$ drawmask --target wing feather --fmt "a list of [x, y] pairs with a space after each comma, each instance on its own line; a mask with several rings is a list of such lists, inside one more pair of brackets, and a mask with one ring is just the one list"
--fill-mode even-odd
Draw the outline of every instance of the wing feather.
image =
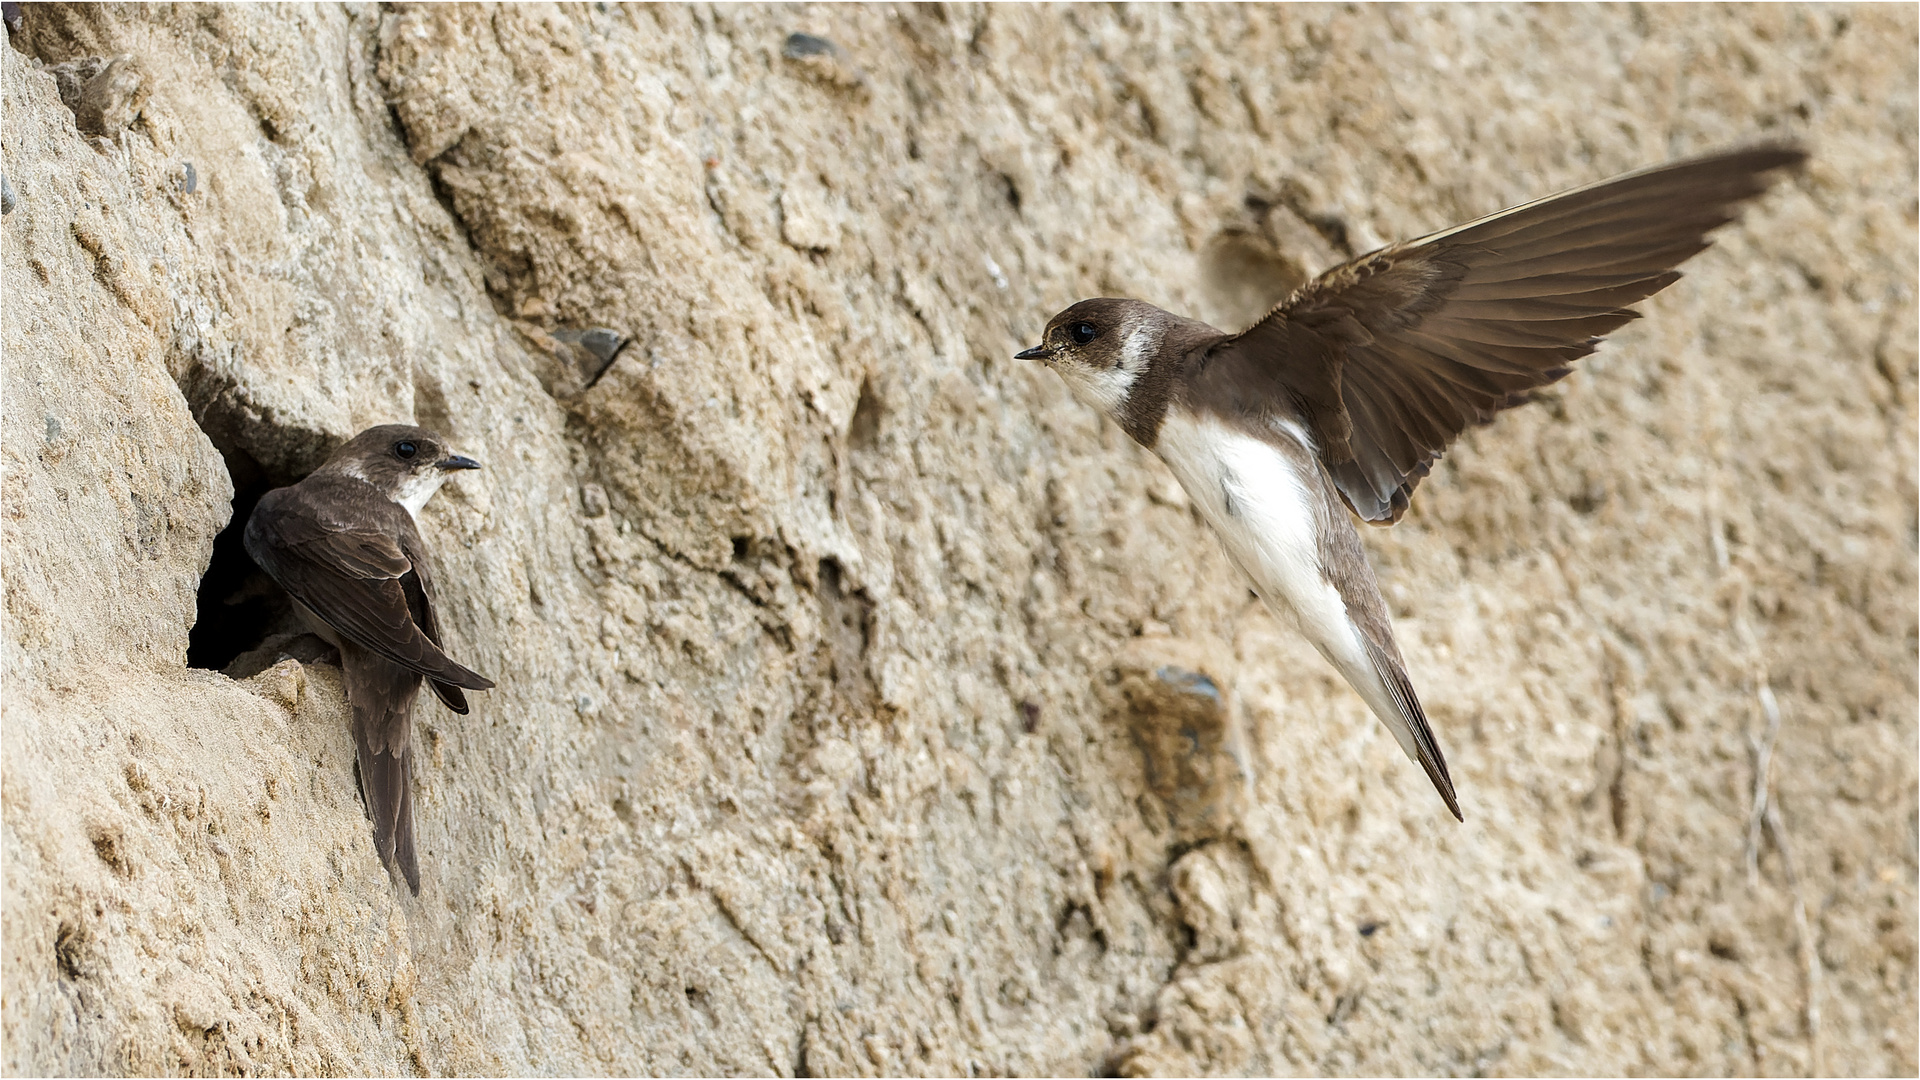
[[249, 519], [244, 539], [249, 554], [287, 592], [347, 638], [403, 667], [440, 682], [471, 689], [491, 689], [493, 682], [450, 659], [416, 622], [406, 582], [424, 570], [408, 553], [421, 547], [409, 514], [386, 499], [353, 501], [353, 514], [333, 516], [325, 509], [334, 499], [290, 497], [291, 487], [268, 492]]
[[1566, 274], [1544, 281], [1509, 281], [1501, 282], [1478, 280], [1461, 284], [1451, 296], [1456, 302], [1505, 300], [1519, 300], [1570, 305], [1585, 309], [1601, 306], [1623, 306], [1645, 298], [1675, 282], [1682, 276], [1677, 270], [1624, 282], [1614, 275], [1592, 275]]
[[[442, 646], [441, 632], [434, 605], [434, 588], [428, 563], [418, 549], [410, 546], [410, 540], [417, 541], [417, 533], [401, 536], [402, 548], [413, 568], [413, 572], [401, 578], [410, 611], [416, 624], [428, 640], [437, 648]], [[450, 711], [460, 715], [469, 714], [468, 702], [459, 686], [439, 679], [430, 679], [429, 683], [436, 695]]]
[[1570, 363], [1593, 352], [1601, 338], [1640, 316], [1629, 307], [1679, 280], [1678, 264], [1710, 246], [1709, 232], [1736, 219], [1742, 203], [1766, 191], [1777, 170], [1801, 165], [1807, 154], [1797, 146], [1777, 143], [1662, 165], [1566, 192], [1355, 259], [1311, 281], [1253, 327], [1212, 349], [1202, 379], [1228, 391], [1216, 399], [1241, 403], [1283, 397], [1306, 424], [1324, 464], [1350, 506], [1368, 521], [1391, 523], [1404, 513], [1413, 489], [1461, 430], [1529, 399], [1530, 392], [1567, 375]]

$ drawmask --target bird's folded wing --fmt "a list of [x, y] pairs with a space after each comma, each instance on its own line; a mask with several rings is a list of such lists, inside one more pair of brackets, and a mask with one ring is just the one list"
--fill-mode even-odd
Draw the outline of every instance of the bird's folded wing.
[[[412, 564], [413, 572], [400, 578], [409, 609], [416, 624], [434, 646], [441, 647], [442, 639], [434, 604], [435, 590], [428, 564], [418, 549], [412, 546], [417, 537], [412, 532], [401, 536], [401, 548]], [[453, 712], [465, 716], [469, 711], [468, 703], [460, 688], [451, 683], [431, 678], [430, 684], [436, 695]]]
[[1239, 386], [1265, 382], [1269, 394], [1284, 394], [1305, 420], [1331, 477], [1353, 510], [1372, 523], [1397, 522], [1431, 463], [1461, 431], [1529, 398], [1528, 392], [1565, 376], [1569, 363], [1594, 351], [1603, 336], [1639, 315], [1626, 308], [1678, 280], [1677, 265], [1709, 245], [1708, 232], [1736, 218], [1740, 204], [1767, 190], [1771, 171], [1801, 164], [1806, 152], [1791, 145], [1766, 145], [1659, 166], [1557, 195], [1355, 259], [1310, 282], [1253, 327], [1215, 349], [1212, 363]]
[[394, 662], [435, 681], [471, 689], [491, 689], [493, 682], [448, 658], [417, 624], [409, 601], [407, 580], [418, 577], [419, 568], [404, 547], [418, 551], [419, 544], [410, 518], [402, 508], [392, 504], [392, 516], [377, 510], [372, 521], [351, 523], [321, 519], [308, 515], [256, 515], [249, 523], [248, 551], [287, 592], [346, 637]]

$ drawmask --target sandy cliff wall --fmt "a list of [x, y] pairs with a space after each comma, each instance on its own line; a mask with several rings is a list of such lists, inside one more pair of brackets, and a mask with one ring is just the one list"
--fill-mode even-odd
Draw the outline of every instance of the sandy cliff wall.
[[[1915, 17], [1911, 8], [684, 8], [72, 7], [30, 4], [3, 50], [4, 515], [4, 1067], [11, 1072], [1576, 1072], [1913, 1074], [1915, 1053]], [[1457, 826], [1355, 696], [1250, 599], [1164, 469], [1012, 354], [1073, 298], [1124, 294], [1231, 323], [1347, 253], [1670, 156], [1782, 133], [1805, 135], [1817, 156], [1544, 402], [1463, 439], [1394, 530], [1367, 532], [1412, 670], [1447, 745], [1468, 818]], [[420, 706], [420, 898], [381, 871], [355, 791], [338, 671], [291, 660], [240, 680], [210, 669], [263, 631], [217, 536], [265, 485], [291, 481], [361, 426], [413, 418], [486, 462], [425, 512], [453, 654], [500, 681], [465, 718]]]

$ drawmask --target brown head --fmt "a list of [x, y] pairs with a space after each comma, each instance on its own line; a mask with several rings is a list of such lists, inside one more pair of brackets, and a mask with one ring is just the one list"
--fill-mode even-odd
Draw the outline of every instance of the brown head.
[[1144, 445], [1151, 445], [1173, 383], [1186, 356], [1226, 336], [1206, 324], [1178, 316], [1141, 301], [1108, 298], [1084, 299], [1061, 312], [1048, 323], [1040, 345], [1015, 354], [1018, 359], [1039, 360], [1060, 375], [1077, 398], [1110, 416]]
[[396, 424], [370, 427], [336, 450], [314, 475], [348, 476], [366, 482], [416, 515], [452, 471], [481, 468], [477, 461], [454, 452], [439, 435], [423, 427]]

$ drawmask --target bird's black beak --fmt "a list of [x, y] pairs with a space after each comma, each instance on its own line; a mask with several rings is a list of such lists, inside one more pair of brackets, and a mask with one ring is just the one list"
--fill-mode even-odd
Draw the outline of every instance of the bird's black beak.
[[1052, 350], [1043, 345], [1027, 349], [1015, 354], [1015, 359], [1028, 360], [1044, 360], [1052, 355]]
[[481, 464], [477, 461], [468, 457], [456, 454], [449, 456], [438, 463], [438, 468], [449, 471], [456, 470], [481, 469]]

